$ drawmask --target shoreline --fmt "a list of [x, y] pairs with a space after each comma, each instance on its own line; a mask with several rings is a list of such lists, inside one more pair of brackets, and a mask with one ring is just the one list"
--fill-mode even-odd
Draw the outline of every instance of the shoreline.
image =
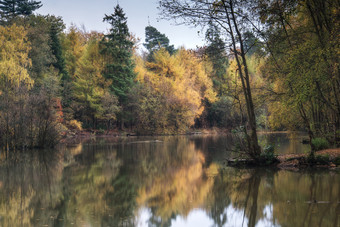
[[280, 163], [276, 166], [281, 169], [293, 169], [291, 170], [299, 169], [303, 169], [311, 167], [314, 168], [340, 169], [340, 148], [329, 148], [331, 149], [326, 149], [318, 151], [315, 152], [315, 158], [314, 163], [311, 164], [308, 157], [309, 154], [294, 154], [280, 155], [277, 157]]
[[269, 165], [256, 163], [254, 160], [245, 158], [246, 159], [226, 159], [226, 166], [237, 167], [269, 167], [276, 168], [284, 170], [288, 170], [297, 171], [307, 169], [309, 168], [314, 169], [332, 169], [336, 170], [340, 169], [340, 148], [329, 148], [331, 149], [326, 149], [315, 152], [315, 156], [314, 160], [310, 160], [309, 154], [285, 154], [276, 156], [276, 161]]
[[64, 143], [68, 141], [69, 140], [92, 138], [96, 137], [97, 138], [113, 138], [122, 137], [151, 136], [170, 136], [193, 135], [222, 135], [230, 133], [230, 131], [226, 129], [210, 128], [212, 129], [202, 129], [190, 130], [184, 133], [162, 134], [139, 134], [134, 131], [124, 130], [111, 130], [107, 131], [93, 130], [93, 129], [78, 131], [76, 130], [67, 132], [60, 141], [60, 143]]

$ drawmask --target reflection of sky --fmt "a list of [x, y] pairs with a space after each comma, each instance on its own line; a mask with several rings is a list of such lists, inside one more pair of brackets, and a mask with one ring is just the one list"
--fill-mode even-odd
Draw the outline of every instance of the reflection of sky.
[[[171, 226], [176, 227], [185, 227], [189, 226], [198, 227], [198, 226], [202, 227], [206, 227], [215, 226], [213, 221], [207, 214], [205, 210], [199, 209], [194, 209], [187, 215], [189, 216], [185, 217], [178, 215], [175, 220], [172, 221]], [[227, 223], [223, 226], [231, 227], [235, 227], [248, 226], [248, 218], [245, 216], [243, 220], [244, 210], [235, 209], [232, 205], [229, 205], [224, 211], [227, 217]], [[280, 225], [273, 223], [273, 207], [271, 204], [264, 207], [263, 214], [263, 218], [257, 221], [256, 227], [265, 227], [270, 226], [279, 227]], [[143, 227], [148, 227], [148, 221], [151, 216], [150, 209], [146, 208], [142, 208], [139, 212], [138, 216], [138, 226]]]
[[138, 218], [137, 225], [142, 227], [143, 226], [148, 226], [148, 221], [150, 217], [150, 211], [146, 208], [142, 208], [144, 209], [140, 209], [138, 216], [139, 216]]
[[195, 209], [196, 210], [192, 210], [187, 217], [178, 216], [172, 223], [172, 226], [177, 227], [196, 226], [213, 226], [213, 222], [214, 223], [206, 214], [203, 210]]
[[266, 206], [265, 206], [263, 211], [264, 217], [264, 219], [260, 219], [257, 223], [256, 226], [259, 227], [265, 227], [269, 226], [273, 227], [277, 227], [281, 226], [273, 222], [273, 205], [271, 204]]
[[184, 26], [173, 26], [173, 21], [166, 20], [156, 21], [159, 17], [159, 11], [157, 8], [158, 4], [158, 0], [121, 0], [117, 1], [113, 0], [62, 0], [41, 0], [43, 5], [37, 12], [44, 15], [49, 14], [58, 16], [62, 16], [64, 21], [69, 26], [72, 22], [78, 26], [86, 25], [85, 26], [88, 31], [95, 30], [101, 32], [106, 31], [108, 27], [107, 24], [102, 22], [104, 14], [112, 14], [114, 7], [118, 1], [128, 18], [128, 25], [131, 32], [141, 39], [141, 43], [143, 43], [145, 38], [145, 28], [148, 24], [148, 16], [151, 25], [157, 28], [161, 33], [165, 33], [169, 38], [171, 43], [178, 47], [183, 45], [188, 48], [194, 48], [198, 45], [203, 45], [202, 37], [197, 36], [199, 29], [194, 29]]

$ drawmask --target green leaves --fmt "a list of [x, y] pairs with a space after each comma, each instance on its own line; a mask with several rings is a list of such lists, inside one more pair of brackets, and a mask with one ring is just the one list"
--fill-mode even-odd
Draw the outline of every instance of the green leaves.
[[19, 16], [28, 16], [32, 14], [33, 12], [41, 7], [41, 1], [37, 1], [19, 0], [0, 0], [0, 15], [7, 20], [13, 19], [14, 17]]
[[130, 34], [127, 25], [127, 19], [121, 7], [118, 4], [115, 8], [114, 14], [104, 16], [104, 21], [108, 22], [111, 26], [110, 33], [105, 36], [101, 43], [102, 47], [101, 53], [108, 59], [104, 72], [104, 77], [108, 80], [112, 82], [110, 88], [113, 93], [117, 96], [121, 105], [127, 101], [127, 95], [130, 90], [133, 86], [136, 75], [134, 72], [134, 63], [132, 58], [133, 48], [133, 42], [129, 40]]
[[162, 48], [166, 49], [169, 53], [170, 55], [174, 54], [175, 50], [174, 46], [173, 45], [169, 45], [169, 41], [168, 37], [164, 36], [166, 35], [161, 33], [154, 27], [149, 25], [145, 29], [145, 43], [143, 44], [145, 48], [149, 51], [149, 55], [148, 60], [151, 61], [153, 60], [153, 55], [154, 53]]

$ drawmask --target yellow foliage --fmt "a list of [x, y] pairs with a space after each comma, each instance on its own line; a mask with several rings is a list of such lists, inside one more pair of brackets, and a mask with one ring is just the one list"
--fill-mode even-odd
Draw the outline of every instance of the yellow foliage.
[[72, 77], [74, 76], [77, 69], [77, 65], [79, 61], [83, 55], [84, 50], [85, 52], [86, 44], [86, 39], [83, 34], [79, 29], [74, 26], [73, 25], [70, 29], [69, 33], [65, 36], [63, 41], [63, 45], [65, 48], [65, 58], [67, 63], [66, 66], [67, 70], [71, 76]]
[[[84, 110], [84, 117], [91, 119], [94, 115], [96, 118], [109, 119], [115, 119], [115, 115], [114, 110], [110, 111], [104, 107], [105, 105], [112, 109], [110, 104], [114, 103], [113, 97], [104, 90], [111, 84], [102, 75], [105, 66], [105, 62], [103, 57], [100, 53], [99, 48], [99, 41], [96, 39], [92, 39], [86, 44], [85, 48], [82, 52], [82, 55], [77, 62], [77, 66], [74, 73], [73, 90], [72, 94], [76, 101]], [[106, 103], [103, 103], [103, 100], [106, 100]]]
[[136, 59], [137, 64], [135, 70], [138, 75], [137, 78], [140, 83], [149, 85], [163, 97], [166, 97], [166, 106], [164, 107], [164, 111], [168, 111], [170, 116], [174, 112], [178, 112], [172, 116], [173, 120], [177, 126], [178, 131], [182, 131], [186, 128], [194, 124], [195, 118], [199, 117], [204, 108], [202, 102], [205, 98], [214, 103], [216, 96], [214, 90], [213, 92], [212, 82], [206, 73], [203, 63], [192, 53], [184, 49], [180, 49], [176, 54], [171, 56], [164, 48], [154, 54], [154, 62], [145, 62], [140, 58]]
[[[0, 26], [0, 78], [3, 82], [0, 84], [3, 86], [11, 86], [19, 87], [22, 83], [28, 86], [29, 88], [32, 87], [34, 81], [30, 77], [27, 70], [31, 65], [31, 61], [28, 57], [28, 53], [30, 49], [30, 45], [27, 39], [26, 35], [27, 33], [24, 27], [14, 24], [11, 26]], [[4, 88], [0, 87], [0, 91]]]
[[82, 123], [76, 120], [71, 120], [68, 124], [68, 125], [71, 129], [82, 130]]
[[[276, 102], [271, 102], [268, 107], [269, 113], [270, 111], [270, 115], [268, 118], [270, 126], [272, 129], [277, 130], [284, 128], [291, 130], [295, 130], [297, 128], [301, 127], [303, 123], [303, 119], [301, 119], [300, 114], [299, 116], [298, 109], [293, 105], [287, 105], [286, 103], [279, 101], [274, 101]], [[287, 114], [288, 111], [291, 114]]]

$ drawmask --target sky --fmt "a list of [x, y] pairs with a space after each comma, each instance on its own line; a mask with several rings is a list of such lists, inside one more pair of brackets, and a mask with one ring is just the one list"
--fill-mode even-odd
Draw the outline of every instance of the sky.
[[62, 17], [68, 29], [72, 23], [79, 27], [84, 25], [87, 31], [91, 31], [106, 32], [109, 27], [107, 23], [103, 22], [103, 18], [105, 14], [112, 14], [117, 3], [122, 7], [127, 17], [130, 32], [134, 34], [141, 39], [141, 43], [145, 43], [145, 27], [149, 24], [154, 27], [167, 36], [172, 44], [177, 48], [183, 46], [186, 48], [195, 48], [204, 45], [204, 35], [199, 28], [194, 28], [182, 25], [178, 27], [172, 20], [160, 20], [160, 10], [157, 9], [158, 4], [158, 0], [39, 0], [42, 2], [43, 6], [35, 12], [45, 15], [49, 14]]

